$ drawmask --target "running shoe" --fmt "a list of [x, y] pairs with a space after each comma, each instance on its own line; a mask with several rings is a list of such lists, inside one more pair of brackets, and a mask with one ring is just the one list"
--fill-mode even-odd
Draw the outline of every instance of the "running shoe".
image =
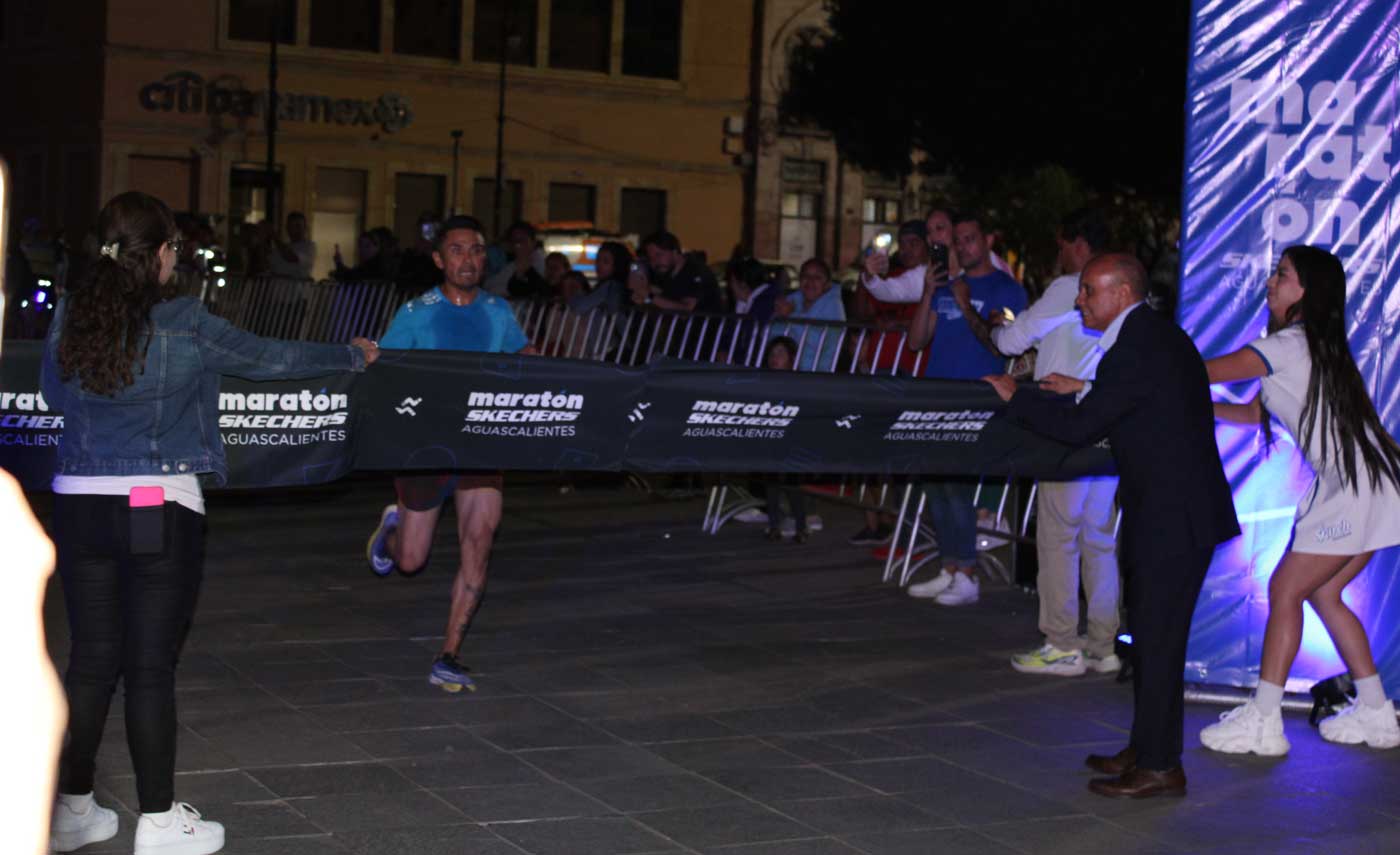
[[882, 525], [875, 529], [865, 527], [848, 539], [848, 543], [858, 546], [865, 545], [880, 545], [887, 544], [893, 536], [892, 526]]
[[438, 686], [449, 693], [456, 693], [465, 689], [469, 691], [475, 691], [476, 687], [471, 678], [466, 675], [467, 667], [461, 664], [453, 654], [447, 653], [442, 653], [434, 660], [429, 678], [430, 684]]
[[1116, 654], [1110, 653], [1105, 656], [1097, 656], [1091, 652], [1085, 652], [1085, 663], [1088, 669], [1100, 673], [1118, 673], [1122, 667], [1122, 662]]
[[203, 819], [200, 813], [188, 804], [182, 802], [173, 804], [170, 810], [160, 813], [143, 813], [138, 821], [134, 842], [134, 855], [211, 855], [224, 847], [225, 831], [223, 824]]
[[1021, 673], [1042, 674], [1061, 676], [1078, 676], [1084, 674], [1088, 666], [1080, 650], [1062, 650], [1051, 644], [1047, 643], [1032, 651], [1016, 654], [1011, 657], [1012, 668]]
[[389, 534], [398, 527], [398, 512], [396, 504], [390, 504], [384, 508], [378, 525], [369, 539], [366, 549], [366, 555], [372, 570], [377, 576], [387, 576], [395, 570], [396, 563], [388, 551], [387, 539]]
[[50, 851], [57, 853], [68, 853], [92, 843], [108, 840], [118, 833], [118, 818], [116, 812], [96, 804], [92, 792], [82, 795], [59, 795], [54, 806], [50, 829]]
[[1390, 700], [1381, 707], [1371, 708], [1355, 702], [1337, 714], [1322, 720], [1319, 724], [1319, 730], [1324, 739], [1330, 742], [1345, 744], [1365, 744], [1372, 748], [1387, 749], [1400, 746], [1400, 727], [1397, 723], [1395, 708]]
[[1241, 754], [1253, 753], [1262, 756], [1282, 756], [1288, 753], [1290, 745], [1284, 734], [1280, 710], [1276, 709], [1266, 715], [1251, 701], [1222, 714], [1218, 723], [1208, 726], [1201, 731], [1200, 738], [1204, 747], [1220, 753]]

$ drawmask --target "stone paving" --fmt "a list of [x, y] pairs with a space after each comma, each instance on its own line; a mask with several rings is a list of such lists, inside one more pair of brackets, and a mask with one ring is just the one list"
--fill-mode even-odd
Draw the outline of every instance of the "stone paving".
[[[1280, 760], [1224, 758], [1202, 750], [1194, 734], [1221, 710], [1188, 705], [1186, 799], [1120, 803], [1087, 793], [1083, 755], [1125, 745], [1131, 691], [1108, 677], [1055, 678], [1018, 675], [1005, 664], [1010, 653], [1037, 643], [1035, 599], [1015, 590], [985, 590], [978, 605], [953, 610], [910, 599], [880, 580], [880, 565], [844, 538], [859, 525], [854, 511], [820, 504], [828, 527], [803, 545], [766, 542], [759, 526], [732, 524], [713, 537], [699, 532], [703, 500], [659, 501], [623, 487], [587, 486], [561, 496], [553, 479], [512, 478], [486, 599], [463, 651], [481, 689], [452, 696], [426, 684], [427, 669], [441, 637], [455, 552], [453, 526], [441, 524], [432, 562], [419, 576], [373, 577], [363, 559], [363, 542], [391, 491], [386, 479], [362, 477], [327, 488], [281, 495], [213, 495], [205, 590], [178, 678], [181, 729], [176, 795], [228, 826], [228, 853], [359, 853], [835, 855], [839, 853], [1395, 853], [1400, 849], [1400, 755], [1328, 745], [1297, 714], [1286, 717], [1294, 752]], [[136, 800], [118, 698], [100, 759], [98, 797], [121, 811], [122, 834], [85, 852], [130, 852]], [[66, 628], [56, 585], [47, 607], [52, 649], [61, 667], [66, 658]]]

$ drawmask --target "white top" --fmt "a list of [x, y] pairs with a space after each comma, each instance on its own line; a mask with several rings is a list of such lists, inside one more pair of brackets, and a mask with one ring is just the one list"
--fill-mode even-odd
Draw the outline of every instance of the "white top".
[[[1315, 424], [1307, 449], [1299, 448], [1316, 475], [1312, 484], [1298, 504], [1291, 550], [1304, 554], [1353, 555], [1400, 544], [1400, 489], [1385, 476], [1373, 487], [1358, 452], [1356, 460], [1357, 492], [1342, 484], [1341, 469], [1337, 464], [1334, 435], [1325, 435]], [[1261, 400], [1266, 409], [1279, 419], [1296, 441], [1301, 439], [1301, 421], [1311, 370], [1311, 360], [1304, 328], [1295, 324], [1248, 345], [1262, 358], [1269, 372], [1261, 381]], [[1328, 450], [1326, 466], [1322, 465], [1324, 448]]]
[[923, 264], [905, 270], [897, 276], [885, 278], [862, 275], [862, 282], [875, 298], [888, 303], [918, 303], [922, 297], [927, 264]]
[[1079, 288], [1079, 274], [1067, 274], [1052, 281], [1040, 298], [1009, 323], [991, 329], [991, 340], [1004, 355], [1015, 356], [1038, 346], [1033, 379], [1039, 380], [1051, 373], [1057, 373], [1077, 379], [1091, 380], [1102, 353], [1098, 349], [1102, 334], [1084, 327], [1075, 303]]
[[308, 239], [289, 243], [289, 247], [297, 257], [296, 263], [287, 261], [282, 255], [279, 249], [275, 247], [270, 254], [269, 265], [271, 273], [276, 276], [294, 278], [310, 278], [316, 255], [316, 246], [314, 242]]
[[157, 486], [162, 488], [167, 502], [174, 502], [201, 515], [205, 513], [205, 504], [198, 478], [194, 474], [175, 475], [107, 476], [77, 476], [56, 474], [51, 485], [55, 494], [80, 495], [128, 496], [133, 487]]

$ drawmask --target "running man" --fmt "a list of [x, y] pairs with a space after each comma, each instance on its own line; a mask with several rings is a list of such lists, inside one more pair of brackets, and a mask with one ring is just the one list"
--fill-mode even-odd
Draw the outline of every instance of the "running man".
[[[428, 681], [450, 692], [476, 689], [457, 657], [486, 583], [488, 559], [502, 511], [502, 473], [498, 471], [411, 471], [394, 478], [398, 501], [386, 507], [366, 549], [373, 572], [383, 577], [396, 570], [414, 574], [426, 563], [443, 502], [452, 494], [455, 500], [460, 556], [442, 650], [432, 665]], [[506, 301], [479, 288], [486, 266], [486, 247], [481, 222], [469, 216], [452, 216], [444, 222], [434, 243], [433, 262], [442, 271], [444, 283], [402, 306], [379, 343], [384, 349], [420, 349], [535, 354]]]

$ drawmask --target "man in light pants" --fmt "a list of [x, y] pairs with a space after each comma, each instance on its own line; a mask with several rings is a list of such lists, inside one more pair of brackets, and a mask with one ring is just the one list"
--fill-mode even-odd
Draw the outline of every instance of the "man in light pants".
[[[1047, 639], [1042, 647], [1012, 656], [1012, 667], [1022, 672], [1076, 677], [1090, 669], [1100, 672], [1115, 672], [1121, 666], [1113, 646], [1119, 623], [1120, 584], [1114, 532], [1117, 477], [1090, 477], [1071, 481], [1039, 483], [1037, 505], [1037, 547], [1040, 608], [1039, 627]], [[1062, 275], [1053, 281], [1042, 296], [1021, 315], [991, 328], [992, 341], [1006, 355], [1017, 355], [1038, 346], [1034, 377], [1038, 381], [1052, 373], [1091, 381], [1102, 353], [1097, 347], [1099, 334], [1085, 328], [1075, 303], [1079, 288], [1079, 273], [1093, 256], [1107, 249], [1107, 228], [1096, 212], [1081, 209], [1065, 217], [1057, 237]], [[1082, 580], [1087, 608], [1087, 639], [1078, 636], [1080, 584]]]

